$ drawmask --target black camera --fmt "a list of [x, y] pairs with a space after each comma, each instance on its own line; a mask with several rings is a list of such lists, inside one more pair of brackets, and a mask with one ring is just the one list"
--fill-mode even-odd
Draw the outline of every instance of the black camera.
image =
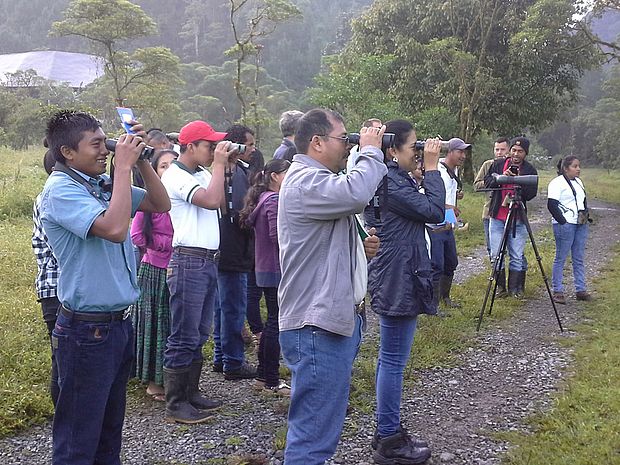
[[500, 185], [504, 185], [509, 184], [520, 186], [538, 186], [538, 175], [532, 175], [510, 176], [493, 173], [492, 175], [494, 178], [496, 183]]
[[[141, 153], [138, 158], [141, 160], [150, 160], [154, 154], [156, 149], [150, 146], [146, 146]], [[115, 152], [116, 145], [118, 141], [117, 139], [106, 139], [105, 144], [106, 148], [111, 152]]]
[[[419, 151], [423, 151], [425, 147], [425, 142], [427, 141], [419, 140], [415, 142], [415, 150]], [[447, 141], [441, 141], [441, 150], [443, 151], [447, 151], [448, 149], [449, 142]]]
[[228, 151], [237, 151], [239, 155], [240, 154], [244, 154], [247, 150], [247, 146], [243, 144], [239, 144], [237, 143], [231, 142], [228, 147]]
[[516, 165], [510, 165], [508, 169], [509, 169], [510, 172], [516, 175], [518, 175], [519, 171], [519, 167]]
[[[386, 150], [386, 149], [394, 146], [395, 134], [391, 133], [384, 133], [382, 140], [382, 150]], [[352, 133], [347, 136], [349, 143], [355, 145], [359, 145], [360, 139], [360, 133]]]

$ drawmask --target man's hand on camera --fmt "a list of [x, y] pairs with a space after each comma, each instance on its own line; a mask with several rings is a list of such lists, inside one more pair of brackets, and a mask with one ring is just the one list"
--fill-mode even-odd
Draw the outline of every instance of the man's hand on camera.
[[219, 165], [226, 166], [231, 158], [231, 154], [235, 151], [229, 151], [230, 141], [220, 141], [217, 145], [214, 151], [214, 158], [213, 165]]
[[146, 146], [141, 137], [129, 134], [124, 134], [120, 136], [116, 145], [115, 154], [115, 167], [117, 170], [125, 168], [130, 170], [136, 163], [140, 155]]
[[365, 127], [360, 128], [360, 140], [359, 147], [361, 148], [365, 146], [370, 145], [375, 147], [381, 149], [382, 145], [383, 134], [385, 133], [386, 127], [384, 124], [381, 128]]
[[134, 135], [138, 136], [145, 140], [147, 139], [147, 134], [145, 130], [143, 125], [135, 120], [131, 120], [129, 123], [131, 126], [131, 130], [135, 133]]
[[369, 236], [364, 240], [364, 249], [367, 259], [372, 259], [377, 253], [379, 249], [380, 243], [378, 236], [375, 236], [376, 232], [375, 228], [371, 228], [368, 232]]
[[424, 148], [424, 165], [426, 171], [437, 170], [438, 161], [441, 149], [441, 140], [437, 138], [430, 138], [426, 140]]
[[506, 176], [516, 176], [516, 174], [509, 169], [511, 168], [507, 168], [502, 174]]

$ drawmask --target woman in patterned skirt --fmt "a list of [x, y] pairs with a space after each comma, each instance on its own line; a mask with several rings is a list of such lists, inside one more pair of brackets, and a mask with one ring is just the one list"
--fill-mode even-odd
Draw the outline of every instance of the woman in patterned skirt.
[[[149, 213], [137, 212], [131, 226], [131, 237], [134, 244], [142, 250], [143, 256], [138, 273], [138, 284], [142, 293], [132, 310], [132, 318], [134, 326], [136, 351], [135, 376], [144, 383], [148, 383], [146, 391], [155, 401], [165, 401], [163, 385], [163, 361], [167, 338], [169, 334], [169, 290], [166, 283], [166, 271], [172, 252], [173, 227], [168, 213]], [[173, 150], [161, 150], [156, 153], [151, 161], [153, 167], [160, 177], [177, 155]]]

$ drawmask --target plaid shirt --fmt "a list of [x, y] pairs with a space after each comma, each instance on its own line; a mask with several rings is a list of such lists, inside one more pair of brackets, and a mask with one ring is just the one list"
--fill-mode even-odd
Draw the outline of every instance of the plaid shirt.
[[48, 239], [42, 227], [40, 215], [40, 203], [41, 199], [40, 194], [36, 199], [33, 206], [33, 223], [32, 246], [37, 261], [38, 271], [35, 283], [37, 294], [39, 299], [49, 298], [57, 296], [58, 269], [58, 264], [56, 259], [53, 254], [48, 242]]

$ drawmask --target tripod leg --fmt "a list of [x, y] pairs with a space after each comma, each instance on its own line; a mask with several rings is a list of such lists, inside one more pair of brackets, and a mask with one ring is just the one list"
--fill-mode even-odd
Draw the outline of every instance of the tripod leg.
[[554, 311], [558, 324], [560, 331], [563, 332], [563, 328], [561, 320], [553, 298], [551, 289], [549, 285], [548, 279], [545, 273], [541, 257], [539, 253], [537, 248], [532, 230], [526, 215], [522, 215], [522, 220], [525, 226], [529, 236], [533, 249], [534, 253], [540, 269], [542, 277], [546, 287], [548, 295]]
[[509, 212], [504, 228], [498, 251], [497, 257], [494, 258], [491, 273], [488, 280], [487, 288], [479, 314], [477, 326], [477, 331], [481, 330], [480, 329], [485, 309], [491, 292], [491, 288], [494, 281], [493, 292], [491, 296], [491, 300], [488, 312], [490, 314], [494, 303], [497, 286], [497, 282], [496, 277], [504, 261], [505, 254], [507, 249], [507, 244], [508, 234], [510, 234], [510, 223], [512, 220], [512, 212]]

